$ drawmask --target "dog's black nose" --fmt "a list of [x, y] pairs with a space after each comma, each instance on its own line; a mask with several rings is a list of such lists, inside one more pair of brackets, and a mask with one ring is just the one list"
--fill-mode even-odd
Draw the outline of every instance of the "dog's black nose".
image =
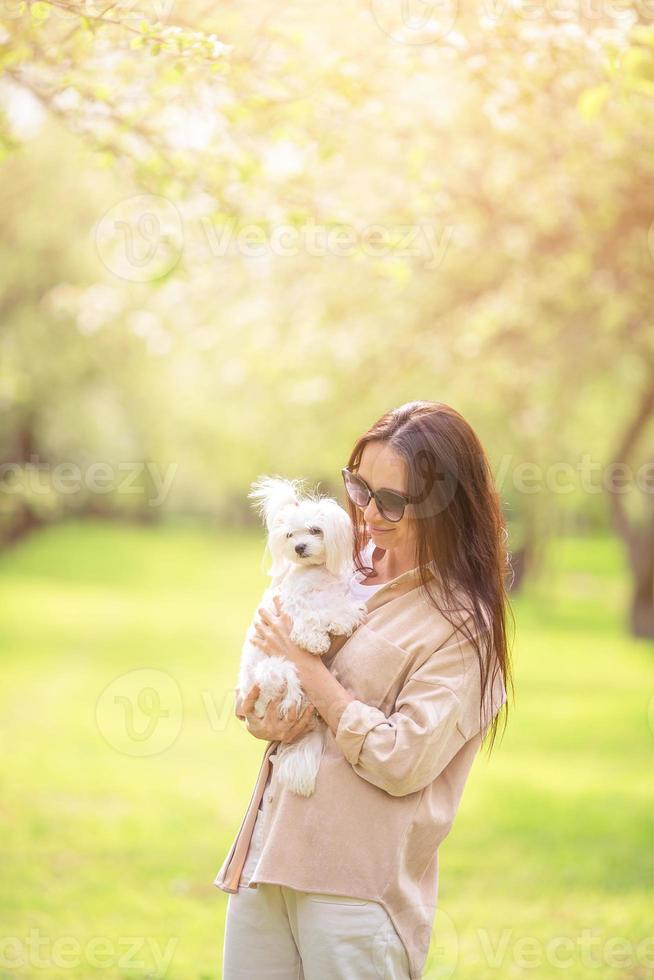
[[295, 550], [298, 555], [303, 555], [306, 550], [306, 544], [302, 543], [298, 543], [295, 547]]

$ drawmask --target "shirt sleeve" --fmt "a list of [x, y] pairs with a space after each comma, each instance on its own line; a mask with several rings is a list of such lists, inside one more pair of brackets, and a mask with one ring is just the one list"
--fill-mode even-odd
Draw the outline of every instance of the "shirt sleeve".
[[340, 717], [334, 739], [347, 760], [361, 777], [394, 796], [403, 796], [422, 789], [438, 777], [460, 749], [479, 728], [480, 687], [478, 666], [471, 641], [457, 631], [456, 637], [437, 650], [409, 678], [397, 697], [395, 711], [388, 717], [380, 710], [356, 698], [348, 704]]

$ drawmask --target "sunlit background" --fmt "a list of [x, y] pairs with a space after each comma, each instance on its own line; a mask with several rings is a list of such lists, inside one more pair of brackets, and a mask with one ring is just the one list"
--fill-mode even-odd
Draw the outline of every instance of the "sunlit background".
[[504, 739], [474, 766], [454, 829], [441, 849], [439, 907], [425, 977], [642, 980], [654, 970], [652, 812], [654, 581], [654, 323], [654, 4], [645, 0], [479, 0], [475, 2], [195, 2], [191, 0], [0, 0], [0, 603], [2, 776], [0, 799], [0, 977], [218, 979], [227, 896], [211, 884], [241, 823], [264, 749], [233, 716], [235, 680], [243, 635], [267, 581], [262, 560], [264, 537], [246, 497], [252, 479], [264, 473], [303, 478], [343, 501], [340, 472], [357, 437], [388, 408], [418, 398], [445, 401], [469, 419], [489, 453], [510, 532], [516, 697]]

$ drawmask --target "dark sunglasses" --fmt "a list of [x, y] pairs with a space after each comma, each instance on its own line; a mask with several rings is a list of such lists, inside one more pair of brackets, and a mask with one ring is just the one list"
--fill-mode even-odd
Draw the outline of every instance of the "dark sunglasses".
[[341, 470], [346, 492], [350, 500], [361, 509], [365, 509], [371, 498], [375, 499], [380, 514], [387, 520], [394, 523], [400, 521], [404, 515], [406, 505], [418, 499], [400, 494], [395, 491], [387, 489], [372, 490], [362, 478], [352, 473], [346, 466]]

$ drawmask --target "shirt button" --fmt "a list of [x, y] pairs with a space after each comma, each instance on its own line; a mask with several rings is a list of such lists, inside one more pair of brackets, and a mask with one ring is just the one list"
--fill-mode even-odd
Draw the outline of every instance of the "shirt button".
[[271, 803], [273, 802], [273, 795], [274, 794], [270, 793], [266, 796], [266, 802]]

